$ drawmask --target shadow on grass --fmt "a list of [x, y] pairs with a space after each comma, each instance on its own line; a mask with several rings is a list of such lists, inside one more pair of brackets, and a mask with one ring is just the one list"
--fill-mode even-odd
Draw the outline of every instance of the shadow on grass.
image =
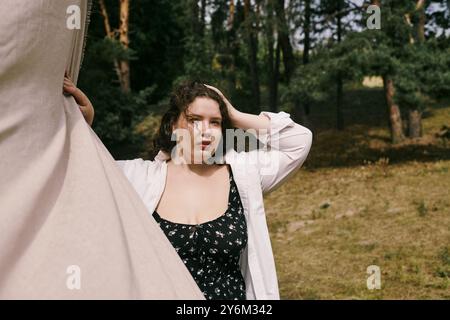
[[347, 167], [364, 165], [367, 161], [375, 162], [382, 158], [388, 158], [390, 164], [395, 164], [412, 161], [425, 162], [444, 160], [450, 160], [450, 143], [446, 140], [434, 136], [434, 133], [430, 133], [419, 139], [411, 140], [407, 140], [401, 144], [391, 145], [388, 130], [375, 128], [363, 125], [354, 125], [343, 131], [329, 130], [323, 130], [315, 133], [312, 148], [304, 166], [311, 169], [326, 167]]
[[[382, 158], [388, 158], [390, 164], [413, 161], [426, 162], [450, 159], [450, 146], [449, 141], [435, 136], [444, 124], [450, 125], [450, 103], [447, 99], [439, 101], [428, 101], [423, 114], [423, 137], [413, 140], [409, 139], [397, 145], [391, 144], [388, 122], [388, 117], [382, 90], [381, 88], [362, 88], [347, 91], [344, 98], [343, 109], [345, 129], [341, 131], [330, 129], [335, 127], [336, 106], [333, 99], [313, 106], [310, 117], [313, 127], [314, 138], [312, 147], [308, 158], [304, 164], [305, 168], [336, 167], [344, 167], [364, 165], [368, 161], [375, 162]], [[407, 112], [403, 112], [404, 117]]]

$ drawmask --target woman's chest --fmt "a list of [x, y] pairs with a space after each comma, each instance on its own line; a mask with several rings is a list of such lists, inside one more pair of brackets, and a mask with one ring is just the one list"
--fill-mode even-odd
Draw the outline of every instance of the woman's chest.
[[163, 217], [171, 221], [189, 224], [198, 224], [212, 220], [224, 214], [230, 204], [231, 184], [230, 177], [224, 174], [219, 174], [218, 176], [207, 179], [183, 179], [173, 175], [167, 177], [160, 199], [156, 207], [156, 211]]

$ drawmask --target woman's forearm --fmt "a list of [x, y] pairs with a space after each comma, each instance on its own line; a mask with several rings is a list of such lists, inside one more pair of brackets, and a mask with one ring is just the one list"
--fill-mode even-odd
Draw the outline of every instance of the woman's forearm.
[[260, 115], [256, 115], [239, 111], [233, 108], [230, 113], [231, 120], [234, 127], [239, 128], [245, 130], [249, 129], [262, 130], [266, 132], [270, 129], [270, 119], [266, 116], [262, 114]]
[[93, 122], [95, 113], [93, 106], [89, 99], [80, 89], [76, 87], [72, 80], [68, 77], [66, 72], [63, 84], [63, 92], [72, 96], [75, 100], [87, 123], [91, 126]]

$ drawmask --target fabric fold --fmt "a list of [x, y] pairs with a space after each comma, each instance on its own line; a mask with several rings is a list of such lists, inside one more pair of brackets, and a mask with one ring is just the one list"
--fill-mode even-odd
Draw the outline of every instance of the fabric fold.
[[[74, 99], [61, 94], [64, 72], [67, 68], [73, 78], [77, 79], [83, 51], [89, 4], [87, 0], [3, 0], [0, 15], [0, 162], [0, 299], [204, 299], [200, 290], [160, 228], [148, 213], [145, 205], [95, 133], [84, 120]], [[67, 28], [68, 7], [74, 5], [80, 7], [82, 28], [74, 31]]]

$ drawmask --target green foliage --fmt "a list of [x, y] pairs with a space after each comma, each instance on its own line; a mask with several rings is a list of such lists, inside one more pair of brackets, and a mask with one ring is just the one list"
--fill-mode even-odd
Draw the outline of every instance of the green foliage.
[[[450, 88], [450, 46], [447, 38], [431, 38], [423, 43], [416, 41], [411, 44], [410, 39], [415, 36], [414, 28], [405, 21], [405, 14], [414, 12], [415, 2], [403, 0], [399, 1], [382, 1], [382, 30], [367, 30], [364, 25], [367, 15], [363, 15], [361, 22], [362, 31], [348, 31], [341, 43], [330, 42], [317, 45], [312, 54], [311, 63], [305, 66], [299, 66], [289, 90], [289, 94], [284, 97], [289, 100], [297, 99], [311, 103], [320, 101], [329, 96], [329, 89], [339, 74], [345, 82], [361, 82], [364, 76], [381, 76], [388, 75], [394, 79], [396, 94], [394, 98], [402, 108], [423, 109], [426, 101], [426, 97], [441, 98], [449, 94]], [[323, 2], [322, 7], [324, 12], [329, 14], [335, 11], [336, 3]], [[417, 21], [417, 12], [410, 15], [413, 22]]]
[[329, 85], [332, 80], [328, 71], [319, 61], [323, 61], [318, 58], [315, 62], [305, 65], [299, 66], [297, 69], [290, 86], [286, 92], [281, 98], [283, 103], [288, 103], [296, 100], [297, 99], [302, 102], [311, 103], [325, 100], [329, 94]]
[[[206, 0], [206, 18], [204, 22], [194, 6], [202, 3], [191, 0], [142, 0], [130, 2], [130, 49], [124, 50], [118, 41], [105, 38], [104, 24], [96, 0], [91, 18], [87, 48], [81, 72], [79, 85], [94, 103], [96, 113], [94, 128], [102, 140], [109, 146], [116, 146], [118, 156], [122, 156], [120, 147], [135, 145], [137, 149], [145, 147], [139, 141], [151, 135], [133, 128], [148, 117], [159, 116], [166, 110], [169, 94], [174, 85], [193, 78], [219, 87], [240, 111], [255, 113], [267, 107], [269, 99], [269, 86], [273, 74], [268, 66], [269, 58], [268, 44], [272, 38], [276, 47], [278, 22], [267, 1], [251, 2], [250, 15], [244, 15], [244, 1], [235, 1], [235, 13], [231, 24], [228, 0]], [[395, 98], [402, 108], [422, 108], [429, 97], [438, 98], [448, 96], [450, 88], [450, 38], [433, 27], [449, 28], [449, 6], [446, 0], [426, 1], [440, 5], [439, 9], [427, 13], [426, 42], [411, 44], [410, 39], [417, 32], [405, 20], [405, 13], [410, 13], [412, 24], [417, 22], [418, 14], [414, 12], [415, 1], [403, 0], [382, 0], [382, 30], [367, 30], [365, 24], [367, 16], [364, 9], [358, 11], [353, 1], [311, 1], [311, 47], [308, 65], [301, 65], [301, 50], [294, 50], [295, 70], [289, 82], [281, 51], [278, 91], [282, 109], [288, 111], [293, 102], [308, 103], [312, 106], [334, 99], [337, 78], [342, 79], [344, 83], [358, 83], [366, 76], [388, 75], [394, 79], [396, 93]], [[286, 16], [289, 27], [288, 31], [292, 45], [303, 44], [303, 24], [305, 20], [305, 1], [286, 1]], [[257, 66], [261, 95], [261, 106], [254, 104], [250, 55], [249, 29], [257, 42]], [[131, 94], [121, 94], [113, 60], [130, 60]], [[107, 6], [112, 28], [119, 26], [119, 1], [108, 1]], [[337, 13], [341, 9], [341, 42], [337, 41]]]
[[117, 39], [104, 38], [104, 39], [98, 41], [93, 43], [90, 49], [92, 54], [96, 56], [99, 60], [107, 61], [113, 63], [114, 59], [121, 60], [127, 60], [129, 61], [137, 59], [135, 50], [129, 48], [127, 49], [123, 47]]
[[214, 54], [209, 42], [204, 39], [191, 34], [184, 39], [184, 48], [185, 52], [184, 65], [184, 74], [180, 75], [175, 81], [175, 85], [188, 79], [207, 79], [212, 83], [216, 77], [216, 71], [212, 68], [213, 54]]

